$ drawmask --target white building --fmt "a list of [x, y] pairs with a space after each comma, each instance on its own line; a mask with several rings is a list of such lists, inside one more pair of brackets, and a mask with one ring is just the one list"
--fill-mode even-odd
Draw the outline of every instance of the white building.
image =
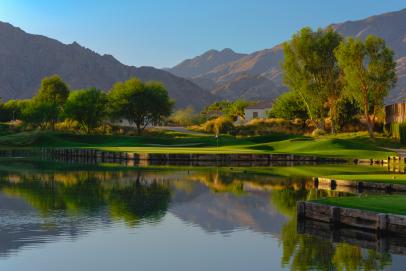
[[260, 118], [266, 118], [267, 116], [267, 111], [269, 111], [270, 110], [272, 106], [272, 102], [270, 101], [262, 101], [250, 106], [246, 107], [244, 112], [245, 114], [245, 121], [248, 122], [253, 119]]

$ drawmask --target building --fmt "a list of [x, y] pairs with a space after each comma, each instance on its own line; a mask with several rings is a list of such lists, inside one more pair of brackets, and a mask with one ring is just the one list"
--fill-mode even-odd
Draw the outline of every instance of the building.
[[386, 124], [397, 123], [402, 123], [406, 121], [406, 101], [402, 101], [404, 102], [400, 102], [388, 105], [385, 106], [385, 116]]
[[249, 106], [245, 108], [244, 112], [245, 116], [245, 121], [249, 121], [253, 119], [261, 118], [265, 118], [267, 117], [267, 113], [272, 107], [272, 102], [270, 101], [262, 101]]

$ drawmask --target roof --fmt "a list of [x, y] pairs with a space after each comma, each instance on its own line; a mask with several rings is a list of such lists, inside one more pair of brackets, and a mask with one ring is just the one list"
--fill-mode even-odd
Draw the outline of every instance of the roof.
[[258, 102], [252, 105], [246, 107], [246, 109], [268, 109], [272, 107], [273, 103], [272, 101], [260, 101], [262, 102]]

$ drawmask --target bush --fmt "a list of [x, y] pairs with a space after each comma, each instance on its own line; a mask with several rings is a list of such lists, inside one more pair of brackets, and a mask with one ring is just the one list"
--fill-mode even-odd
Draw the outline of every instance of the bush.
[[168, 120], [171, 123], [182, 126], [188, 126], [194, 124], [199, 123], [200, 119], [199, 120], [199, 115], [194, 111], [193, 107], [190, 106], [182, 109], [179, 109], [172, 113]]
[[276, 100], [269, 113], [269, 117], [274, 118], [296, 119], [294, 118], [307, 119], [308, 117], [308, 113], [302, 98], [298, 94], [297, 92], [293, 91], [289, 91], [279, 96]]
[[406, 145], [406, 122], [402, 122], [404, 123], [391, 123], [390, 130], [392, 138], [399, 140], [402, 145]]
[[79, 131], [81, 127], [80, 128], [80, 124], [76, 121], [69, 119], [67, 119], [62, 122], [58, 122], [55, 126], [55, 130], [66, 132], [72, 132]]
[[219, 117], [211, 120], [206, 121], [205, 123], [200, 126], [196, 127], [197, 126], [191, 127], [195, 129], [194, 130], [207, 132], [208, 133], [216, 133], [214, 134], [221, 133], [229, 133], [233, 132], [234, 128], [235, 128], [232, 120], [229, 118], [222, 116]]
[[321, 136], [326, 134], [326, 131], [322, 129], [317, 128], [312, 132], [312, 136], [317, 137], [317, 136]]
[[301, 119], [288, 120], [281, 118], [270, 118], [268, 119], [254, 119], [245, 125], [238, 127], [238, 134], [245, 135], [265, 135], [274, 133], [291, 134], [303, 134], [307, 131], [305, 123]]

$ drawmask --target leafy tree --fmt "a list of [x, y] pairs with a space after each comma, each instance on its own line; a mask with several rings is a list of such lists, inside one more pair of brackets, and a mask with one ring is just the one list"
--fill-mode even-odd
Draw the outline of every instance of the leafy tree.
[[64, 116], [71, 119], [78, 121], [86, 132], [88, 133], [94, 128], [98, 127], [106, 116], [107, 104], [107, 95], [100, 90], [93, 88], [90, 88], [71, 92], [64, 106]]
[[305, 120], [308, 118], [308, 111], [305, 104], [297, 91], [290, 91], [283, 94], [278, 97], [273, 105], [271, 110], [269, 113], [270, 117], [280, 118], [291, 119], [299, 118]]
[[57, 75], [54, 75], [49, 77], [45, 77], [41, 82], [40, 87], [36, 96], [36, 99], [46, 102], [52, 103], [60, 107], [65, 103], [69, 95], [69, 89], [66, 83]]
[[21, 119], [21, 111], [25, 106], [28, 102], [28, 100], [8, 100], [8, 101], [4, 103], [0, 103], [0, 121], [10, 121], [18, 119]]
[[244, 119], [245, 119], [245, 108], [250, 105], [250, 102], [243, 100], [239, 99], [229, 104], [231, 105], [226, 109], [225, 114], [229, 117], [235, 121], [239, 118]]
[[333, 122], [336, 117], [336, 104], [340, 96], [341, 91], [340, 80], [340, 70], [334, 52], [342, 40], [342, 37], [331, 28], [324, 30], [320, 29], [315, 32], [310, 28], [304, 28], [294, 35], [290, 41], [284, 44], [284, 61], [282, 65], [284, 76], [284, 82], [291, 90], [296, 91], [303, 100], [307, 109], [311, 120], [315, 115], [319, 120], [319, 127], [324, 130], [324, 120], [326, 105], [330, 110], [330, 116]]
[[246, 107], [250, 104], [249, 102], [244, 100], [238, 99], [237, 101], [231, 102], [227, 100], [216, 102], [208, 106], [201, 114], [206, 115], [207, 119], [209, 119], [213, 117], [216, 118], [223, 116], [230, 118], [235, 121], [239, 117], [244, 119], [244, 111]]
[[125, 82], [116, 83], [108, 95], [110, 108], [110, 114], [113, 119], [118, 119], [123, 118], [129, 121], [130, 125], [135, 123], [139, 136], [146, 126], [159, 122], [162, 118], [170, 115], [173, 103], [169, 98], [167, 91], [161, 83], [155, 82], [150, 82], [144, 83], [136, 78], [133, 78]]
[[375, 137], [373, 133], [375, 116], [377, 112], [383, 104], [383, 98], [387, 95], [389, 90], [396, 84], [396, 77], [395, 68], [396, 64], [393, 59], [394, 54], [392, 50], [387, 47], [384, 40], [370, 34], [363, 43], [360, 39], [349, 38], [336, 49], [336, 54], [339, 64], [343, 71], [346, 91], [356, 99], [361, 105], [368, 127], [368, 131], [371, 137]]
[[198, 118], [193, 108], [194, 107], [189, 106], [188, 107], [181, 109], [179, 109], [172, 113], [169, 119], [172, 122], [179, 125], [186, 126], [193, 124]]
[[337, 107], [337, 125], [339, 129], [347, 123], [349, 123], [353, 122], [357, 120], [361, 112], [361, 110], [358, 102], [352, 97], [346, 97], [346, 96], [339, 100]]
[[45, 104], [50, 107], [54, 106], [57, 110], [55, 111], [51, 110], [47, 113], [55, 113], [54, 115], [45, 117], [47, 118], [51, 124], [52, 129], [53, 128], [58, 119], [58, 115], [60, 114], [61, 110], [69, 95], [69, 89], [66, 83], [57, 75], [54, 75], [49, 77], [45, 77], [41, 82], [41, 84], [37, 94], [34, 98], [36, 101], [37, 105], [45, 106]]
[[29, 124], [35, 125], [36, 126], [40, 126], [41, 128], [45, 128], [47, 124], [53, 121], [54, 116], [58, 115], [59, 109], [54, 103], [32, 99], [31, 101], [27, 102], [21, 112], [21, 116], [22, 120]]

